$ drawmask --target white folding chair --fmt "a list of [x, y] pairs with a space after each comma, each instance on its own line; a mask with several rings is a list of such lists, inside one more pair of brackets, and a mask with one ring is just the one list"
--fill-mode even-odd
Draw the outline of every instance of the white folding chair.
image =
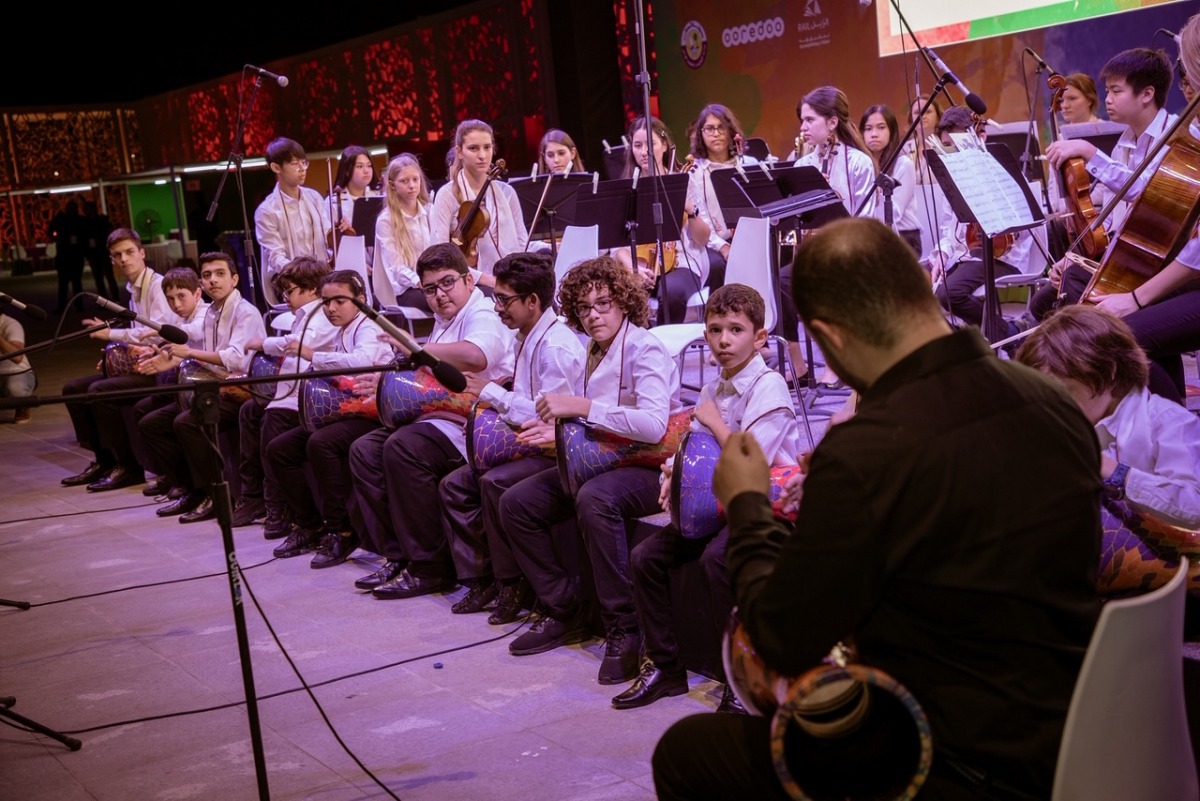
[[566, 226], [561, 242], [558, 246], [554, 265], [556, 281], [556, 286], [560, 284], [563, 278], [572, 267], [582, 261], [596, 258], [599, 252], [598, 241], [598, 225], [590, 226]]
[[1134, 799], [1195, 799], [1200, 797], [1194, 752], [1191, 745], [1183, 682], [1184, 603], [1189, 564], [1185, 556], [1175, 576], [1165, 586], [1140, 596], [1107, 601], [1101, 613], [1072, 695], [1058, 757], [1051, 801], [1127, 801]]
[[367, 304], [374, 306], [374, 293], [371, 285], [370, 274], [367, 267], [366, 259], [365, 236], [342, 236], [339, 241], [336, 256], [336, 269], [352, 269], [359, 273], [364, 283]]
[[417, 337], [413, 321], [418, 320], [432, 319], [433, 314], [420, 308], [398, 305], [394, 288], [382, 263], [381, 248], [376, 246], [373, 252], [373, 262], [369, 284], [372, 288], [380, 310], [386, 317], [394, 322], [401, 322], [407, 327], [409, 334], [419, 341], [424, 339]]

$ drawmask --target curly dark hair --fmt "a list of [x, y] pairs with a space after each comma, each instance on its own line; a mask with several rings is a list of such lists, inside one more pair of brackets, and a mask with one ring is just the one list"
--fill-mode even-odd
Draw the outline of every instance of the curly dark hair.
[[637, 276], [610, 256], [605, 255], [578, 263], [567, 274], [561, 282], [558, 293], [558, 302], [561, 313], [570, 327], [577, 331], [586, 332], [575, 310], [575, 306], [582, 301], [588, 293], [601, 287], [608, 287], [613, 300], [623, 311], [630, 322], [640, 327], [647, 326], [650, 314], [647, 291]]

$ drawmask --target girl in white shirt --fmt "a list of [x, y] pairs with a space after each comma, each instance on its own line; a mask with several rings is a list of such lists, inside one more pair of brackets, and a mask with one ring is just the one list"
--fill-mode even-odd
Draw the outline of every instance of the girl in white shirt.
[[[898, 154], [891, 166], [889, 174], [899, 182], [892, 192], [892, 226], [910, 245], [919, 258], [923, 255], [919, 220], [917, 216], [916, 171], [911, 158], [903, 154]], [[892, 157], [899, 143], [898, 122], [888, 106], [880, 104], [868, 108], [860, 118], [859, 128], [867, 148], [875, 158], [881, 170]], [[886, 223], [886, 211], [882, 189], [876, 192], [875, 217]]]
[[694, 159], [694, 167], [691, 171], [688, 193], [688, 202], [711, 231], [705, 243], [709, 262], [704, 276], [706, 285], [715, 290], [723, 284], [725, 268], [733, 234], [732, 227], [727, 224], [714, 190], [711, 175], [714, 170], [734, 167], [740, 161], [745, 164], [757, 163], [756, 159], [741, 155], [743, 144], [743, 131], [739, 122], [731, 110], [722, 104], [712, 103], [702, 108], [692, 127], [690, 152]]
[[[503, 255], [524, 250], [528, 235], [516, 190], [501, 180], [487, 180], [493, 175], [498, 178], [498, 171], [493, 171], [495, 144], [493, 128], [485, 122], [472, 119], [461, 122], [456, 129], [454, 144], [454, 159], [449, 171], [449, 181], [438, 190], [434, 200], [431, 224], [431, 244], [451, 241], [459, 224], [460, 212], [473, 202], [487, 182], [487, 189], [479, 210], [486, 210], [489, 220], [487, 227], [474, 243], [476, 253], [474, 261], [468, 254], [468, 264], [479, 272], [476, 283], [489, 294], [495, 283], [491, 268]], [[470, 243], [463, 242], [464, 253], [470, 249]]]
[[428, 312], [428, 306], [415, 269], [418, 257], [431, 242], [431, 206], [428, 180], [415, 156], [408, 153], [401, 153], [390, 161], [385, 172], [386, 204], [376, 221], [376, 248], [379, 254], [379, 261], [394, 291], [397, 305], [412, 307]]

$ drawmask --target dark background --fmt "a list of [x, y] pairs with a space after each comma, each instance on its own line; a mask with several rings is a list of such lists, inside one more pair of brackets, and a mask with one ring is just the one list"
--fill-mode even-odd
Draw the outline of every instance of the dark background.
[[0, 107], [14, 108], [131, 102], [238, 72], [247, 63], [269, 67], [271, 61], [316, 50], [468, 4], [465, 0], [362, 0], [353, 4], [295, 3], [217, 0], [176, 6], [146, 3], [40, 6], [47, 12], [10, 28], [0, 52], [0, 75], [4, 75], [4, 87], [0, 92]]

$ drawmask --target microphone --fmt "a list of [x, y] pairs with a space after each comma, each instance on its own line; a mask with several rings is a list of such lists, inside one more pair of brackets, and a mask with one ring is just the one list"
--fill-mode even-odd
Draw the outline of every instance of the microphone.
[[984, 115], [987, 111], [986, 103], [980, 97], [969, 90], [963, 83], [936, 54], [931, 48], [923, 48], [926, 55], [930, 57], [937, 69], [941, 71], [943, 77], [954, 83], [965, 96], [966, 105], [977, 114]]
[[281, 88], [289, 86], [289, 79], [285, 76], [274, 73], [264, 68], [249, 64], [246, 64], [244, 68], [253, 71], [258, 74], [275, 80]]
[[170, 343], [184, 345], [188, 342], [188, 334], [183, 330], [173, 325], [156, 323], [133, 312], [94, 293], [84, 293], [92, 298], [99, 307], [113, 313], [126, 320], [133, 320], [157, 332], [162, 338]]
[[1154, 33], [1157, 35], [1160, 33], [1164, 33], [1174, 41], [1177, 46], [1181, 46], [1181, 37], [1177, 34], [1167, 29], [1161, 28]]
[[0, 305], [7, 304], [12, 306], [16, 309], [24, 312], [31, 317], [35, 319], [42, 320], [46, 319], [47, 314], [44, 310], [37, 306], [27, 305], [0, 291]]
[[452, 365], [437, 358], [424, 349], [411, 335], [399, 328], [376, 310], [356, 298], [350, 298], [354, 305], [388, 334], [411, 352], [411, 358], [415, 363], [429, 367], [435, 377], [444, 387], [452, 392], [464, 392], [468, 382], [462, 372]]
[[1058, 72], [1048, 65], [1044, 59], [1035, 51], [1028, 47], [1024, 47], [1024, 52], [1030, 55], [1036, 60], [1038, 68], [1046, 70], [1053, 74], [1059, 74]]

